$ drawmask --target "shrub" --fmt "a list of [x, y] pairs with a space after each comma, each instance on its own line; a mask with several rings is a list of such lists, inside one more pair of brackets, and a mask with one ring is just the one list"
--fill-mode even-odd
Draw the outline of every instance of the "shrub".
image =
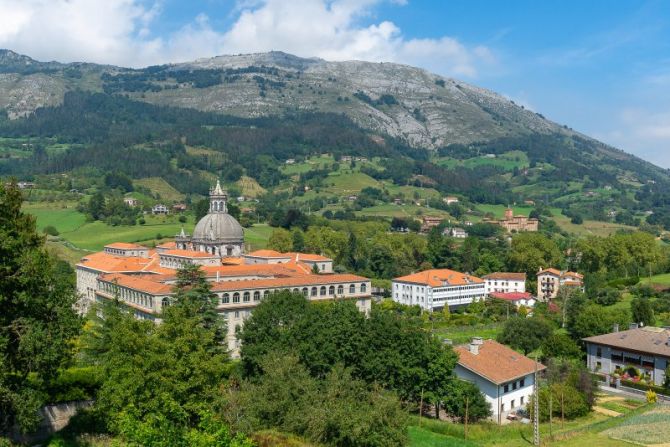
[[649, 389], [646, 393], [646, 399], [647, 403], [656, 403], [658, 399], [657, 396], [657, 395], [653, 390]]
[[57, 236], [59, 235], [59, 231], [54, 226], [50, 225], [44, 227], [43, 232], [48, 235], [53, 236]]

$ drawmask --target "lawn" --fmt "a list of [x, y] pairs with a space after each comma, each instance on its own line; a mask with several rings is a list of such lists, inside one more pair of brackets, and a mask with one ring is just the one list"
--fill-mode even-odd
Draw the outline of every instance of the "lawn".
[[[505, 210], [507, 209], [507, 206], [501, 205], [491, 205], [485, 204], [483, 205], [477, 205], [477, 209], [485, 213], [492, 213], [495, 218], [500, 218], [504, 217]], [[514, 215], [522, 215], [527, 217], [533, 208], [529, 206], [522, 207], [520, 206], [513, 206]]]
[[270, 237], [274, 229], [266, 224], [256, 224], [249, 228], [244, 228], [245, 236], [245, 240], [250, 246], [250, 251], [266, 248]]
[[[450, 339], [454, 345], [463, 344], [468, 342], [474, 337], [481, 337], [485, 339], [495, 339], [502, 330], [504, 323], [492, 323], [488, 324], [484, 324], [446, 327], [434, 328], [434, 334], [441, 339]], [[426, 328], [431, 327], [427, 323]]]
[[170, 202], [180, 201], [184, 199], [184, 195], [178, 191], [162, 178], [158, 177], [152, 177], [150, 178], [145, 178], [133, 181], [134, 184], [145, 187], [151, 191], [159, 194], [161, 199]]
[[54, 226], [60, 232], [67, 232], [72, 231], [82, 226], [85, 222], [85, 216], [75, 209], [76, 204], [72, 202], [59, 203], [61, 204], [37, 203], [39, 204], [28, 203], [24, 204], [22, 210], [35, 216], [37, 220], [37, 226], [38, 230], [42, 230], [45, 226]]
[[406, 218], [411, 217], [421, 220], [421, 215], [438, 216], [447, 218], [450, 216], [445, 211], [434, 209], [430, 209], [413, 205], [382, 204], [371, 207], [365, 208], [355, 214], [359, 215], [372, 216], [397, 217]]
[[670, 272], [665, 274], [656, 275], [649, 278], [645, 278], [641, 279], [641, 283], [646, 284], [663, 286], [666, 287], [670, 287]]

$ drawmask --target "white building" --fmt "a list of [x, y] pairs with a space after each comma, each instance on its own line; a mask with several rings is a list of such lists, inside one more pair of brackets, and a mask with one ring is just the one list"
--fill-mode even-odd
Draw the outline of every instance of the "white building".
[[486, 294], [484, 279], [447, 269], [432, 269], [393, 279], [392, 284], [392, 297], [395, 302], [407, 305], [417, 305], [426, 310], [436, 310], [443, 309], [446, 304], [450, 308], [467, 305], [485, 298]]
[[496, 292], [503, 293], [526, 292], [526, 273], [496, 272], [483, 276], [483, 278], [486, 282], [486, 293], [489, 294]]
[[160, 214], [167, 215], [169, 212], [169, 208], [163, 204], [158, 204], [152, 207], [152, 214], [156, 215]]
[[[506, 421], [507, 416], [511, 413], [526, 406], [533, 396], [534, 374], [536, 366], [535, 361], [493, 340], [483, 340], [479, 337], [475, 337], [469, 345], [453, 348], [460, 358], [454, 370], [457, 377], [475, 384], [484, 395], [487, 402], [491, 405], [492, 415], [491, 419], [500, 424]], [[537, 367], [538, 371], [545, 370], [545, 366], [538, 363]]]
[[461, 228], [448, 228], [443, 231], [444, 236], [445, 235], [453, 238], [460, 239], [464, 239], [468, 237], [468, 232]]
[[536, 298], [531, 294], [527, 292], [493, 292], [489, 294], [490, 298], [506, 301], [514, 305], [518, 308], [523, 307], [533, 308], [536, 302]]
[[541, 267], [537, 274], [537, 296], [540, 300], [547, 301], [556, 298], [560, 289], [564, 287], [584, 290], [583, 275], [575, 272], [566, 271], [562, 271], [552, 268], [543, 269]]

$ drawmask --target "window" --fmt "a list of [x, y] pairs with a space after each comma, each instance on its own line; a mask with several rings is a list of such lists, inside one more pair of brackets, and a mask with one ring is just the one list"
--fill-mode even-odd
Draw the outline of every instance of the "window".
[[295, 287], [292, 291], [292, 292], [297, 294], [298, 292], [299, 294], [299, 290], [296, 288]]
[[330, 286], [329, 288], [329, 292], [328, 294], [332, 296], [333, 295], [335, 295], [335, 288], [334, 286]]
[[352, 283], [349, 287], [349, 293], [351, 294], [355, 294], [355, 285], [353, 284]]
[[228, 304], [230, 302], [230, 298], [228, 293], [224, 293], [222, 296], [222, 304]]
[[317, 296], [317, 287], [312, 287], [311, 292], [311, 296]]
[[520, 387], [524, 387], [525, 385], [525, 378], [522, 378], [520, 381]]
[[515, 407], [515, 400], [512, 400], [511, 403], [511, 409], [514, 409]]
[[250, 300], [250, 293], [248, 292], [244, 292], [243, 297], [243, 301], [245, 302], [249, 302]]
[[523, 405], [524, 405], [524, 403], [525, 397], [523, 396], [521, 396], [520, 400], [520, 404]]
[[343, 295], [344, 291], [344, 289], [342, 285], [339, 285], [337, 288], [337, 294], [339, 295]]
[[515, 390], [517, 389], [517, 382], [515, 381], [512, 385], [512, 389]]
[[263, 293], [263, 299], [265, 299], [269, 296], [270, 292], [269, 290], [265, 290]]
[[326, 288], [325, 286], [321, 286], [320, 289], [320, 296], [325, 296], [326, 294]]
[[505, 403], [501, 404], [501, 412], [504, 412], [505, 410], [505, 404], [503, 404]]
[[302, 290], [303, 295], [306, 297], [308, 296], [308, 288], [306, 287], [305, 286]]
[[602, 357], [602, 349], [599, 345], [596, 349], [596, 357], [598, 357], [598, 358]]
[[168, 307], [170, 304], [170, 302], [168, 298], [163, 298], [162, 301], [162, 307]]
[[240, 313], [239, 311], [235, 311], [235, 318], [239, 318], [240, 314]]
[[325, 264], [322, 264], [321, 267], [321, 271], [325, 271]]
[[360, 291], [361, 293], [365, 293], [366, 291], [366, 284], [364, 283], [362, 283], [360, 287]]
[[504, 387], [504, 393], [510, 392], [509, 391], [509, 384], [505, 384]]
[[254, 291], [253, 298], [254, 301], [260, 301], [260, 292], [258, 291]]
[[[240, 301], [240, 294], [237, 292], [236, 291], [233, 295], [233, 303], [239, 303]], [[236, 313], [237, 315], [237, 312]]]

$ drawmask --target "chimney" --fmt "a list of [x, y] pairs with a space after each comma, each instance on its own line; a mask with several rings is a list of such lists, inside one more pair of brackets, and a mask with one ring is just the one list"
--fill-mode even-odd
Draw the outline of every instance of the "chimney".
[[216, 282], [218, 283], [220, 280], [220, 273], [217, 269], [216, 276]]
[[616, 322], [613, 326], [613, 332], [615, 332], [615, 333], [619, 331], [619, 324], [617, 323]]
[[630, 323], [629, 328], [630, 329], [638, 329], [638, 323]]
[[473, 338], [469, 346], [469, 351], [474, 355], [478, 355], [479, 353], [479, 348], [483, 343], [483, 339], [480, 337], [473, 337]]

